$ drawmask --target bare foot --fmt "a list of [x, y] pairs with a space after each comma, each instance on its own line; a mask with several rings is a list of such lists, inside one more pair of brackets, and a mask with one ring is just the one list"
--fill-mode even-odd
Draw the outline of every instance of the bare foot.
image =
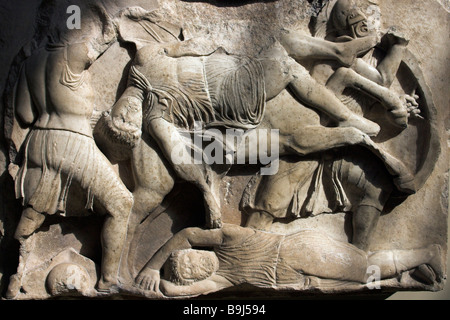
[[429, 247], [431, 258], [429, 262], [427, 264], [432, 268], [436, 275], [436, 279], [439, 283], [440, 282], [444, 279], [444, 264], [442, 252], [441, 247], [440, 245], [434, 244], [435, 245], [430, 245]]
[[441, 255], [441, 247], [438, 245], [430, 245], [428, 248], [430, 257], [430, 261], [419, 266], [414, 270], [413, 275], [421, 282], [431, 285], [442, 282], [445, 278], [444, 271], [444, 262]]
[[405, 109], [392, 109], [394, 110], [389, 110], [390, 114], [392, 115], [394, 124], [401, 128], [407, 128], [408, 124], [408, 116], [409, 118], [408, 111]]
[[353, 40], [345, 42], [338, 43], [341, 49], [338, 53], [339, 60], [344, 66], [348, 67], [352, 65], [357, 57], [370, 50], [376, 46], [379, 42], [379, 37], [375, 35], [373, 36], [369, 36], [361, 38], [357, 38]]
[[102, 279], [98, 282], [97, 287], [97, 291], [102, 294], [109, 294], [118, 293], [119, 291], [119, 290], [117, 282], [107, 281], [106, 281]]

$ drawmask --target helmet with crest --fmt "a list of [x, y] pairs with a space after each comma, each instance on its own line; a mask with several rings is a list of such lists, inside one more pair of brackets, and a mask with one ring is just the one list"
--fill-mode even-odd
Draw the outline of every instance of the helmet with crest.
[[369, 35], [369, 30], [367, 22], [367, 18], [358, 7], [354, 1], [355, 0], [338, 0], [334, 6], [331, 15], [331, 21], [336, 32], [341, 36], [349, 36], [353, 38], [362, 37]]

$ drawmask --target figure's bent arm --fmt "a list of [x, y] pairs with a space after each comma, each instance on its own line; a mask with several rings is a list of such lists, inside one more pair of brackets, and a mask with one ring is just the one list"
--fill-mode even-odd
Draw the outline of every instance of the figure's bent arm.
[[383, 82], [383, 77], [380, 71], [376, 68], [370, 65], [362, 59], [358, 58], [352, 66], [351, 69], [352, 69], [358, 74], [369, 80], [374, 82], [377, 84], [381, 85], [384, 81]]
[[177, 250], [190, 249], [195, 246], [202, 247], [213, 246], [217, 246], [221, 244], [223, 240], [223, 234], [221, 229], [205, 230], [198, 228], [188, 228], [181, 231], [171, 238], [148, 262], [143, 269], [147, 269], [160, 270], [165, 262], [169, 257], [171, 253]]
[[395, 79], [396, 75], [401, 63], [405, 53], [406, 49], [406, 45], [400, 44], [394, 44], [391, 48], [384, 59], [380, 63], [377, 68], [382, 78], [382, 86], [390, 87]]
[[368, 79], [375, 82], [380, 85], [389, 88], [395, 79], [396, 75], [404, 56], [408, 44], [407, 40], [400, 36], [392, 33], [388, 33], [384, 36], [391, 39], [390, 41], [394, 43], [390, 45], [389, 49], [387, 50], [386, 55], [380, 63], [374, 68], [361, 59], [358, 59], [352, 67], [354, 71]]

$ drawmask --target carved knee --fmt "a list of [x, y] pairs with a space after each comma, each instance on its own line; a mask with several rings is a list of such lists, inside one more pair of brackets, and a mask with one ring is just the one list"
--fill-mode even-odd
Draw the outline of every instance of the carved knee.
[[351, 69], [344, 67], [340, 67], [342, 68], [337, 69], [327, 82], [327, 88], [331, 90], [336, 93], [340, 93], [351, 83], [350, 78], [352, 71]]
[[120, 219], [127, 220], [129, 217], [132, 211], [134, 203], [134, 201], [133, 197], [131, 193], [126, 193], [128, 194], [116, 197], [116, 200], [110, 199], [106, 209], [108, 215], [116, 219]]

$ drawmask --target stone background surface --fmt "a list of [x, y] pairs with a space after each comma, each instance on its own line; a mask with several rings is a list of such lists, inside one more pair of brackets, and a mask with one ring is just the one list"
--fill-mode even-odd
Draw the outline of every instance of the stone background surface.
[[[394, 26], [411, 39], [409, 49], [418, 59], [425, 78], [433, 94], [434, 101], [439, 113], [438, 129], [441, 136], [442, 151], [434, 171], [422, 190], [404, 202], [392, 215], [382, 217], [378, 228], [379, 232], [375, 238], [376, 247], [382, 248], [388, 245], [400, 248], [413, 248], [416, 244], [429, 243], [447, 236], [447, 227], [444, 223], [437, 227], [435, 221], [447, 221], [449, 195], [448, 184], [450, 137], [450, 94], [448, 87], [450, 80], [450, 5], [448, 1], [440, 0], [401, 0], [395, 1], [379, 0], [384, 25]], [[314, 6], [325, 1], [297, 1], [291, 0], [269, 1], [203, 1], [161, 0], [159, 4], [161, 11], [175, 21], [185, 26], [197, 35], [208, 37], [220, 35], [227, 47], [236, 53], [253, 55], [271, 39], [262, 36], [284, 26], [295, 26], [307, 30], [309, 19], [314, 10]], [[0, 5], [0, 94], [6, 89], [9, 70], [14, 59], [21, 49], [33, 36], [36, 11], [43, 0], [1, 0]], [[18, 245], [12, 238], [12, 233], [19, 217], [20, 207], [14, 197], [11, 178], [8, 172], [8, 156], [3, 135], [0, 134], [0, 289], [2, 295], [9, 276], [16, 270], [18, 255]], [[393, 295], [388, 299], [450, 299], [450, 283], [444, 290], [436, 293], [424, 293], [400, 292]], [[114, 96], [111, 94], [117, 87], [104, 87], [99, 75], [98, 88], [97, 110], [104, 110], [113, 104]], [[159, 7], [157, 0], [115, 1], [105, 1], [113, 11], [122, 6], [129, 5], [139, 5], [147, 9]], [[126, 50], [117, 47], [123, 60], [113, 61], [123, 67], [127, 62]], [[231, 212], [225, 215], [226, 222], [240, 223], [239, 218]], [[3, 97], [0, 101], [0, 125], [3, 129], [3, 118], [4, 102]], [[103, 74], [104, 78], [120, 78], [121, 74], [113, 72]], [[405, 218], [411, 211], [419, 214]], [[66, 4], [72, 4], [77, 2], [68, 0]], [[431, 221], [428, 225], [422, 221]]]

